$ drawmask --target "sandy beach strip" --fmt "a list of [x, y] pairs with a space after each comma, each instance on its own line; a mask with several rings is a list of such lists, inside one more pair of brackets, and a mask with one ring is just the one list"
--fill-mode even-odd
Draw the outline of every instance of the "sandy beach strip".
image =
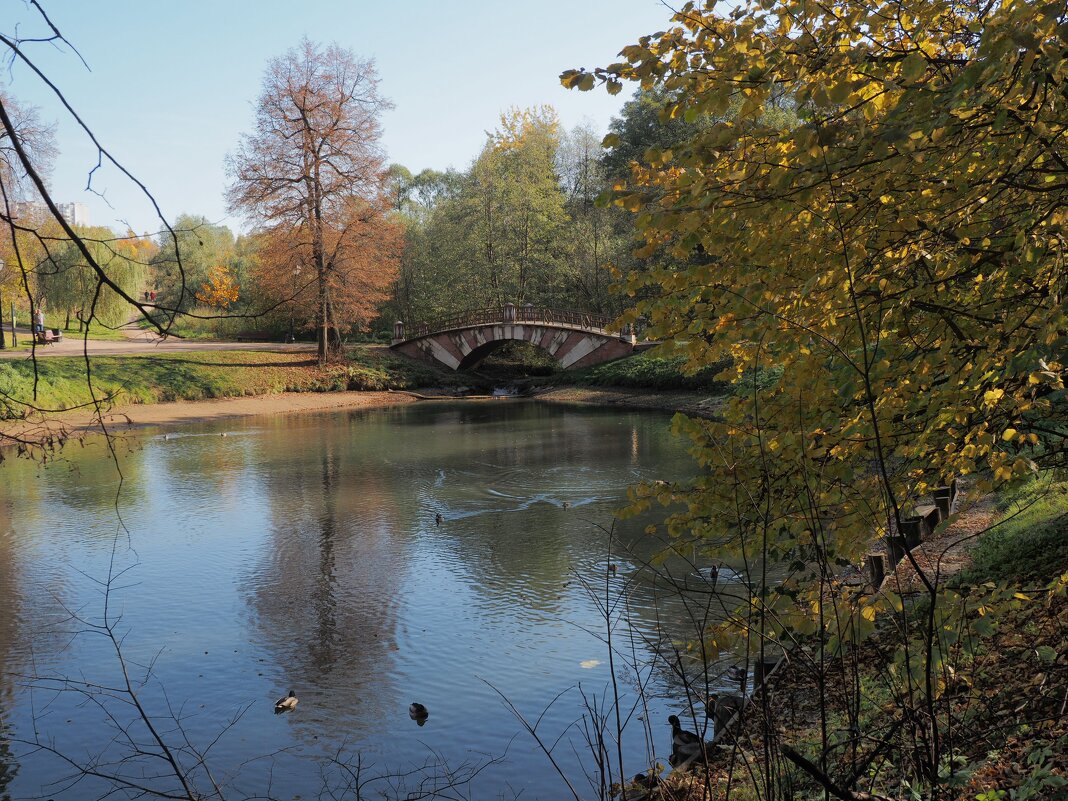
[[[295, 392], [204, 400], [122, 405], [106, 410], [102, 420], [109, 430], [126, 431], [134, 428], [176, 425], [259, 416], [296, 413], [370, 409], [417, 402], [416, 398], [402, 392], [346, 392], [301, 393]], [[13, 421], [0, 427], [0, 446], [24, 443], [43, 443], [101, 432], [100, 421], [91, 410], [81, 409], [68, 412], [35, 416], [25, 420]]]

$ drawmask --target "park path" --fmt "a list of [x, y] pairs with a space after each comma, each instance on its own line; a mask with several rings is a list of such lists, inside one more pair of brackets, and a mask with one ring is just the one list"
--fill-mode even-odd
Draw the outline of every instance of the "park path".
[[[164, 339], [143, 330], [130, 331], [124, 326], [122, 330], [126, 340], [84, 340], [77, 335], [64, 337], [62, 341], [48, 345], [39, 345], [32, 351], [26, 348], [0, 350], [0, 359], [21, 359], [30, 358], [31, 352], [38, 358], [66, 356], [80, 356], [87, 352], [92, 356], [148, 354], [194, 351], [263, 351], [297, 353], [302, 352], [315, 352], [316, 346], [310, 343], [233, 342], [229, 341], [186, 340], [172, 337]], [[31, 340], [30, 330], [20, 327], [17, 331], [20, 344]], [[10, 337], [10, 331], [4, 332]]]

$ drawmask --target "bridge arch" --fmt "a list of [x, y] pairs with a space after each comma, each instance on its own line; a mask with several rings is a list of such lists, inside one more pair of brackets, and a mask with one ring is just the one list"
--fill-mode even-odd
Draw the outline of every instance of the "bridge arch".
[[548, 352], [565, 369], [576, 369], [623, 357], [635, 351], [635, 339], [630, 332], [614, 332], [610, 330], [612, 318], [581, 312], [522, 307], [506, 306], [469, 312], [431, 324], [408, 326], [402, 322], [395, 323], [392, 349], [409, 356], [443, 365], [455, 370], [474, 368], [498, 348], [510, 341], [526, 341]]

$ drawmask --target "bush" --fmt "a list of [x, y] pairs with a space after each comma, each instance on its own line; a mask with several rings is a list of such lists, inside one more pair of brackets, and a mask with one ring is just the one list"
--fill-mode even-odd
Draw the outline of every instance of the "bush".
[[559, 374], [556, 382], [581, 386], [610, 386], [649, 389], [701, 391], [725, 395], [731, 388], [729, 382], [714, 377], [729, 366], [729, 362], [720, 362], [704, 368], [692, 375], [683, 374], [684, 358], [664, 358], [656, 356], [654, 350], [581, 370]]

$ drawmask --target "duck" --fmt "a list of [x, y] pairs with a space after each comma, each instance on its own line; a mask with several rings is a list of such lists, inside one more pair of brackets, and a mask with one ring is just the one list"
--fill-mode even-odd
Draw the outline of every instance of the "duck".
[[743, 667], [735, 665], [736, 666], [730, 666], [727, 670], [727, 677], [737, 682], [740, 682], [748, 678], [748, 671]]
[[278, 714], [295, 709], [298, 703], [298, 699], [293, 691], [291, 689], [287, 695], [282, 697], [276, 701], [274, 706], [276, 715]]
[[660, 781], [659, 777], [655, 774], [649, 775], [642, 773], [638, 773], [632, 778], [632, 783], [637, 786], [646, 789], [654, 789], [659, 785]]
[[565, 501], [563, 502], [562, 503], [562, 508], [565, 509], [569, 509], [571, 505], [569, 501]]
[[436, 525], [440, 526], [443, 523], [444, 519], [443, 515], [441, 513], [437, 513], [435, 517]]
[[695, 733], [682, 729], [680, 720], [675, 714], [668, 717], [668, 721], [672, 727], [672, 737], [673, 751], [683, 750], [687, 751], [691, 751], [700, 746], [702, 739]]
[[608, 564], [608, 574], [616, 574], [618, 570], [618, 566], [613, 563]]
[[413, 701], [408, 707], [408, 717], [417, 722], [424, 721], [418, 725], [422, 726], [430, 716], [430, 714], [423, 705]]

